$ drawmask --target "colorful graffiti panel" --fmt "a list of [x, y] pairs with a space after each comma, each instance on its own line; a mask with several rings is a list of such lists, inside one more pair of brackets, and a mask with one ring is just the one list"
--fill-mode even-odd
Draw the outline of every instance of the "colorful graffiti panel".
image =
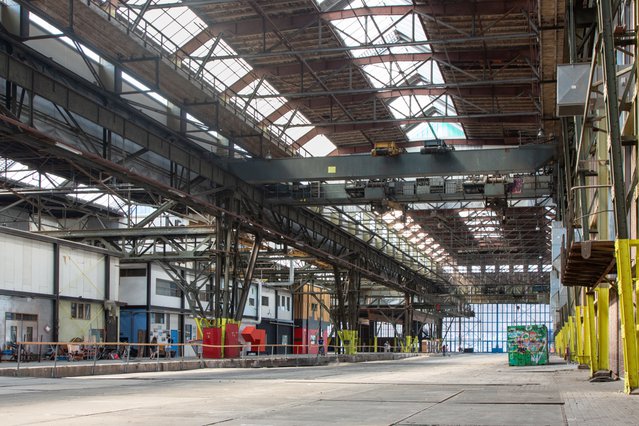
[[546, 325], [528, 325], [524, 326], [507, 326], [507, 342], [509, 361], [510, 366], [542, 365], [548, 363], [548, 331]]

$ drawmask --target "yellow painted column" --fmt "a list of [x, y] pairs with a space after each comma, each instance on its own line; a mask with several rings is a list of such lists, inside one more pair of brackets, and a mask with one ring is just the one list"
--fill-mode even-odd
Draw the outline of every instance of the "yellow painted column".
[[576, 338], [577, 354], [577, 362], [580, 364], [585, 364], [585, 357], [586, 355], [585, 350], [585, 346], [583, 322], [583, 317], [582, 306], [578, 305], [576, 307], [575, 323], [577, 339]]
[[590, 331], [589, 322], [588, 307], [586, 299], [584, 294], [583, 300], [582, 298], [584, 304], [581, 311], [582, 315], [582, 336], [583, 352], [584, 356], [583, 360], [583, 364], [591, 366], [591, 355], [590, 348], [591, 350], [590, 339]]
[[624, 239], [617, 239], [615, 243], [617, 267], [617, 283], [619, 298], [621, 317], [621, 326], [623, 346], [624, 370], [624, 390], [627, 394], [639, 386], [639, 370], [637, 356], [637, 346], [636, 323], [634, 317], [634, 309], [632, 297], [633, 289], [633, 285], [630, 252], [630, 240]]
[[585, 324], [587, 339], [587, 345], [590, 358], [589, 362], [591, 373], [592, 375], [600, 369], [598, 360], [597, 345], [597, 338], [595, 324], [595, 307], [594, 309], [595, 294], [594, 290], [586, 291], [586, 311]]
[[609, 289], [607, 283], [604, 287], [596, 288], [597, 294], [597, 326], [598, 348], [598, 356], [599, 368], [602, 370], [610, 370], [609, 359]]
[[556, 353], [558, 356], [563, 357], [565, 353], [565, 348], [564, 337], [566, 325], [564, 323], [564, 325], [558, 333], [555, 339], [555, 343]]
[[339, 330], [338, 334], [342, 342], [344, 349], [344, 353], [348, 355], [353, 355], [357, 353], [357, 349], [358, 345], [357, 341], [358, 337], [358, 330]]
[[577, 343], [576, 316], [569, 316], [570, 332], [570, 361], [577, 361]]

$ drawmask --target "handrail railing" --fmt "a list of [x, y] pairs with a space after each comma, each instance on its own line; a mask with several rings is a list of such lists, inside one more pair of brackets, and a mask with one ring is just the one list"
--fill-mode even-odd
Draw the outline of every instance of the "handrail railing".
[[[123, 361], [126, 366], [124, 372], [126, 372], [129, 364], [133, 362], [155, 362], [157, 366], [156, 371], [160, 370], [160, 356], [163, 350], [165, 360], [175, 359], [181, 362], [188, 360], [194, 360], [205, 361], [202, 356], [204, 348], [214, 348], [222, 351], [228, 348], [240, 349], [240, 359], [269, 356], [304, 357], [337, 356], [345, 352], [345, 348], [340, 345], [327, 344], [323, 346], [332, 350], [322, 352], [318, 344], [295, 345], [291, 344], [274, 344], [252, 345], [248, 343], [243, 343], [232, 345], [215, 345], [202, 343], [200, 339], [184, 343], [176, 343], [164, 342], [156, 343], [102, 342], [79, 342], [51, 341], [47, 342], [19, 341], [14, 343], [18, 350], [15, 356], [17, 376], [24, 363], [34, 359], [40, 361], [49, 359], [54, 361], [51, 377], [56, 377], [58, 361], [93, 361], [91, 374], [94, 374], [98, 360]], [[358, 353], [386, 353], [393, 352], [400, 353], [419, 352], [413, 347], [408, 349], [403, 345], [357, 345]], [[187, 346], [193, 349], [194, 356], [188, 358], [185, 354]], [[39, 347], [37, 353], [33, 353], [28, 350], [33, 346]], [[42, 347], [49, 348], [52, 352], [42, 353]], [[255, 350], [257, 346], [266, 347], [265, 351]], [[100, 352], [100, 347], [103, 351], [110, 348], [111, 352]], [[133, 348], [135, 352], [136, 356], [131, 356]]]

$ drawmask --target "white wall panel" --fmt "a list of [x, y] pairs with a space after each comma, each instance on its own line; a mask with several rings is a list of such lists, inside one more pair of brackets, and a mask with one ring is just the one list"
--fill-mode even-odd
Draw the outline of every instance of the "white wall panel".
[[173, 280], [159, 267], [153, 265], [152, 269], [151, 294], [151, 304], [155, 306], [169, 307], [176, 308], [180, 308], [181, 301], [181, 297], [174, 297], [170, 296], [158, 295], [156, 291], [157, 279], [160, 279], [173, 282]]
[[104, 299], [105, 261], [105, 255], [98, 253], [94, 253], [62, 246], [60, 249], [60, 291], [61, 295], [76, 297], [99, 299]]
[[53, 248], [52, 244], [0, 233], [0, 288], [8, 290], [52, 294], [53, 290]]
[[[249, 292], [245, 306], [243, 316], [248, 317], [256, 317], [257, 313], [257, 308], [260, 304], [260, 300], [258, 300], [258, 285], [252, 282]], [[251, 300], [254, 303], [251, 306]]]
[[124, 302], [130, 305], [146, 305], [146, 277], [120, 277], [119, 296], [119, 301]]
[[[280, 303], [278, 306], [278, 320], [288, 320], [293, 321], [293, 305], [292, 307], [293, 300], [291, 292], [283, 290], [278, 290], [278, 298], [280, 299]], [[282, 298], [284, 298], [284, 303], [282, 303]]]
[[119, 278], [120, 271], [119, 258], [110, 257], [110, 293], [109, 295], [105, 295], [107, 299], [114, 300], [119, 300], [119, 288], [120, 276]]
[[263, 286], [262, 291], [262, 298], [268, 297], [268, 306], [263, 306], [260, 299], [258, 302], [261, 308], [261, 312], [262, 318], [269, 319], [274, 319], [276, 314], [275, 290], [267, 287]]

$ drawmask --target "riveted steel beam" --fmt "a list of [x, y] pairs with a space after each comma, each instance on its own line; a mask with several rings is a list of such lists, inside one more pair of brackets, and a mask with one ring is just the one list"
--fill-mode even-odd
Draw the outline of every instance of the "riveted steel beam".
[[423, 155], [416, 153], [407, 153], [392, 157], [373, 157], [368, 155], [302, 158], [230, 160], [224, 163], [227, 169], [245, 181], [256, 184], [325, 180], [383, 179], [434, 176], [471, 175], [517, 173], [532, 173], [551, 161], [554, 157], [556, 148], [554, 145], [532, 145], [517, 148], [453, 151], [442, 154]]

